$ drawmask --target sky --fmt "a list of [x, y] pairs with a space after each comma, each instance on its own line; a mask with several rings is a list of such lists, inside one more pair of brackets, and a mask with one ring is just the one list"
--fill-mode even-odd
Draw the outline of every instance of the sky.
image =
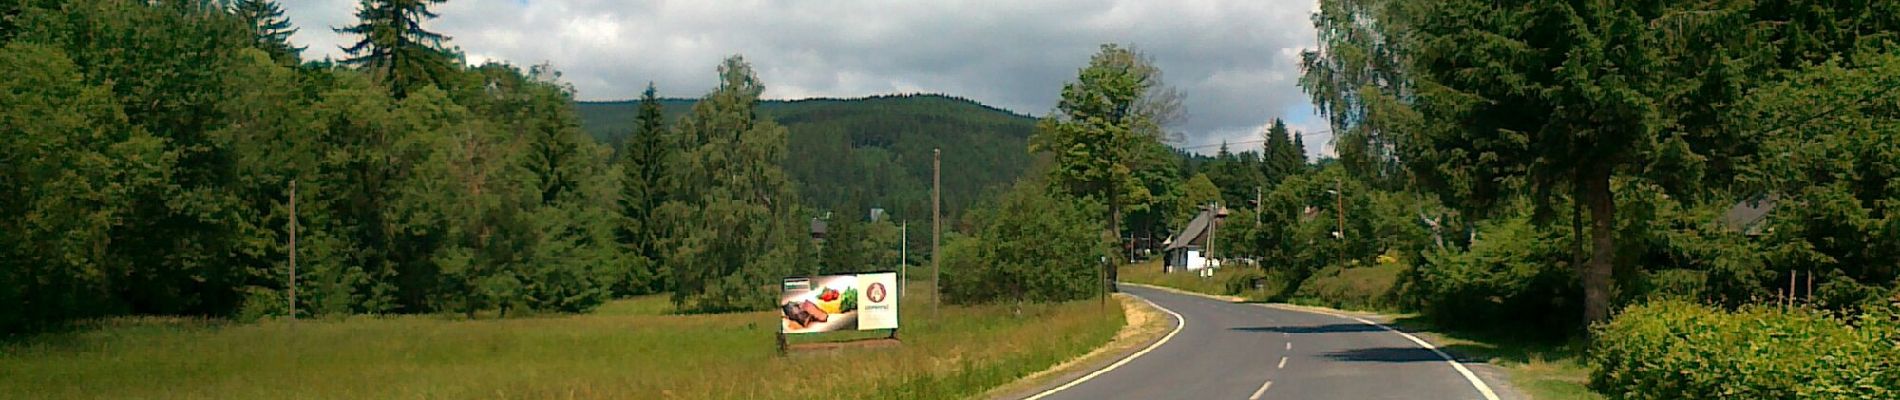
[[[714, 88], [716, 66], [729, 55], [742, 54], [760, 76], [768, 99], [847, 98], [899, 93], [942, 93], [1038, 117], [1053, 109], [1064, 83], [1070, 82], [1103, 43], [1122, 43], [1150, 55], [1163, 71], [1165, 82], [1183, 92], [1187, 118], [1170, 128], [1186, 138], [1175, 145], [1210, 154], [1223, 142], [1257, 141], [1272, 118], [1284, 118], [1293, 130], [1304, 131], [1308, 154], [1330, 154], [1330, 137], [1308, 98], [1297, 86], [1299, 52], [1314, 47], [1316, 37], [1309, 19], [1317, 0], [1026, 0], [920, 1], [791, 0], [768, 1], [676, 0], [451, 0], [432, 9], [441, 16], [424, 24], [425, 28], [445, 35], [476, 64], [493, 59], [521, 66], [549, 63], [577, 88], [579, 100], [619, 100], [635, 98], [648, 82], [654, 83], [663, 97], [696, 98]], [[338, 46], [355, 41], [330, 29], [352, 24], [358, 0], [294, 0], [281, 2], [298, 31], [291, 41], [307, 47], [305, 59], [343, 56]], [[1260, 143], [1236, 144], [1233, 150], [1259, 149]]]

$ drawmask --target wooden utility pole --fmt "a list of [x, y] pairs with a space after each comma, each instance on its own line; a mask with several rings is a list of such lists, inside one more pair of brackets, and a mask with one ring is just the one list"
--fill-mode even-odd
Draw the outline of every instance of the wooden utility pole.
[[289, 300], [290, 318], [295, 321], [297, 313], [296, 281], [297, 275], [296, 259], [297, 227], [296, 192], [296, 180], [291, 180], [289, 189], [290, 227], [289, 262], [290, 266], [289, 293]]
[[908, 264], [907, 251], [908, 240], [907, 221], [902, 221], [900, 225], [900, 280], [899, 284], [900, 288], [900, 295], [907, 295], [907, 269]]
[[1345, 220], [1344, 216], [1345, 212], [1343, 201], [1343, 188], [1341, 180], [1336, 179], [1336, 186], [1334, 191], [1336, 195], [1336, 206], [1338, 221], [1338, 235], [1336, 239], [1338, 240], [1338, 258], [1343, 269], [1346, 265], [1346, 260], [1344, 255], [1346, 246], [1345, 237]]
[[1256, 228], [1261, 224], [1261, 215], [1263, 199], [1262, 194], [1262, 189], [1260, 186], [1256, 186], [1255, 212], [1256, 220]]
[[941, 274], [940, 260], [943, 255], [940, 250], [940, 208], [941, 186], [940, 176], [941, 162], [941, 149], [933, 149], [933, 178], [932, 201], [932, 239], [933, 289], [936, 293], [933, 297], [932, 312], [934, 319], [937, 314], [937, 310], [943, 293], [940, 280]]

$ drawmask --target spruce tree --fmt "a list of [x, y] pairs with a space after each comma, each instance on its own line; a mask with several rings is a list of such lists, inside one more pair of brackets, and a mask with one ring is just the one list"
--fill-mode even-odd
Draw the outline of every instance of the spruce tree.
[[341, 63], [366, 70], [386, 86], [393, 96], [401, 99], [416, 86], [438, 84], [437, 79], [450, 68], [451, 53], [442, 46], [449, 37], [423, 29], [422, 22], [439, 16], [428, 9], [447, 0], [362, 0], [357, 11], [358, 23], [349, 27], [337, 28], [336, 32], [360, 36], [356, 43], [341, 49], [350, 55]]
[[304, 47], [291, 45], [288, 38], [298, 31], [284, 15], [280, 5], [273, 0], [237, 0], [232, 6], [232, 12], [245, 22], [251, 32], [256, 46], [270, 53], [274, 59], [294, 63], [298, 62]]
[[[661, 228], [664, 224], [654, 218], [654, 210], [668, 198], [664, 180], [671, 147], [656, 89], [651, 81], [642, 95], [634, 131], [629, 134], [621, 150], [622, 185], [619, 206], [621, 222], [617, 235], [622, 246], [646, 262], [660, 258], [659, 248], [655, 243], [660, 237]], [[663, 271], [637, 271], [650, 274], [639, 282], [628, 281], [629, 287], [623, 288], [626, 294], [655, 292], [668, 289]]]

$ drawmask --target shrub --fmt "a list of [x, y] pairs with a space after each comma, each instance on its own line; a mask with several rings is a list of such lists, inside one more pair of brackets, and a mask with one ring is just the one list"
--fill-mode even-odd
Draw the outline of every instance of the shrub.
[[1337, 266], [1329, 266], [1317, 272], [1298, 288], [1298, 292], [1293, 297], [1300, 300], [1312, 301], [1328, 307], [1381, 310], [1397, 309], [1397, 294], [1395, 288], [1405, 267], [1397, 264], [1380, 264], [1371, 266], [1344, 268]]
[[1565, 247], [1570, 244], [1561, 233], [1535, 227], [1527, 217], [1519, 216], [1485, 224], [1478, 239], [1473, 241], [1468, 250], [1438, 250], [1427, 255], [1426, 262], [1413, 270], [1407, 296], [1416, 300], [1422, 312], [1437, 321], [1450, 326], [1496, 328], [1501, 321], [1516, 324], [1525, 330], [1547, 335], [1559, 335], [1580, 329], [1581, 291]]
[[1110, 253], [1092, 207], [1047, 193], [1042, 185], [1032, 182], [1019, 183], [988, 210], [972, 212], [980, 225], [972, 241], [956, 243], [945, 249], [945, 260], [956, 270], [944, 289], [948, 301], [967, 304], [1006, 301], [1052, 302], [1079, 299], [1097, 295], [1103, 287], [1100, 280], [1103, 265], [1100, 258]]
[[1679, 300], [1665, 300], [1631, 307], [1607, 325], [1599, 326], [1590, 357], [1597, 367], [1592, 376], [1591, 387], [1613, 399], [1735, 398], [1740, 399], [1891, 399], [1900, 396], [1900, 324], [1890, 308], [1875, 309], [1855, 319], [1853, 324], [1818, 311], [1751, 306], [1732, 313]]

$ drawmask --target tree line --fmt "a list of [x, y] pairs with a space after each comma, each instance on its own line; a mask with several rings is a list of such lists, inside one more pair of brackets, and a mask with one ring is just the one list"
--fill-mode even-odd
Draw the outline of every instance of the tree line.
[[[814, 212], [802, 206], [780, 164], [786, 156], [786, 129], [755, 114], [763, 85], [744, 58], [733, 56], [717, 67], [719, 85], [676, 122], [662, 123], [651, 87], [640, 125], [618, 152], [596, 142], [581, 129], [573, 104], [574, 89], [548, 64], [524, 68], [496, 61], [470, 67], [446, 36], [423, 29], [440, 1], [365, 1], [354, 24], [336, 30], [355, 38], [343, 60], [306, 60], [286, 38], [295, 29], [273, 0], [235, 2], [84, 0], [5, 3], [0, 62], [9, 73], [0, 80], [0, 302], [17, 305], [0, 313], [0, 329], [31, 332], [81, 318], [129, 314], [163, 314], [253, 318], [290, 316], [294, 288], [296, 316], [447, 312], [460, 313], [579, 312], [617, 296], [668, 291], [683, 310], [753, 309], [771, 303], [763, 284], [785, 274], [816, 272], [817, 253], [802, 225]], [[292, 287], [290, 236], [296, 225], [296, 281]]]

